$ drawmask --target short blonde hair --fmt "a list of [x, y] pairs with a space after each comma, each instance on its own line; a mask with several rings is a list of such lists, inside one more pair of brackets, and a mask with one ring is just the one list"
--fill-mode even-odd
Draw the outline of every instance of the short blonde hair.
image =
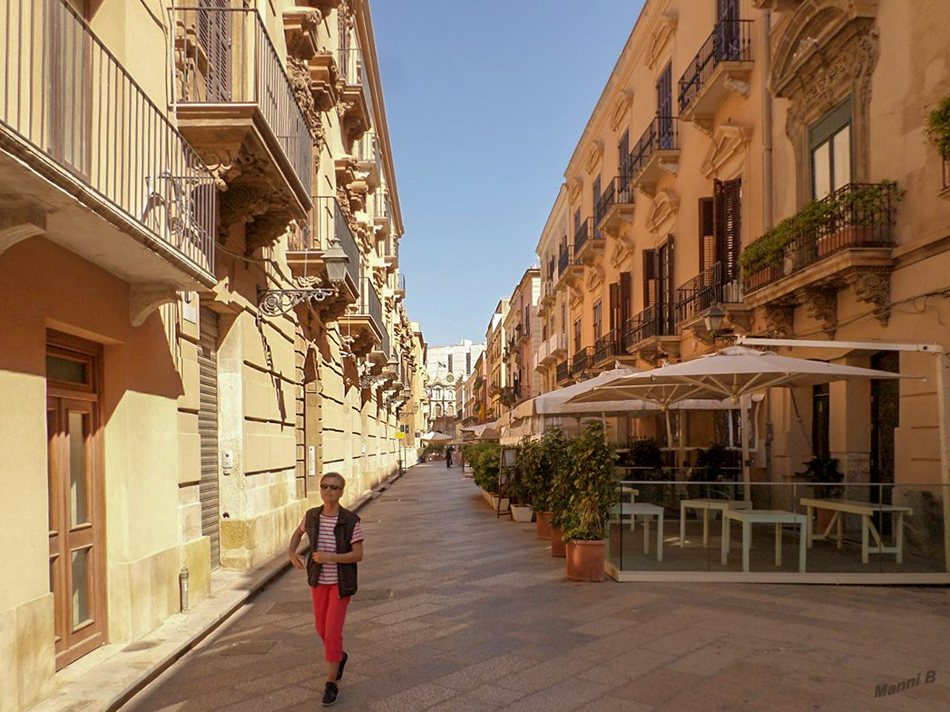
[[340, 473], [336, 472], [329, 472], [324, 474], [321, 478], [321, 483], [328, 478], [334, 478], [338, 480], [341, 486], [341, 487], [345, 487], [346, 482], [344, 477]]

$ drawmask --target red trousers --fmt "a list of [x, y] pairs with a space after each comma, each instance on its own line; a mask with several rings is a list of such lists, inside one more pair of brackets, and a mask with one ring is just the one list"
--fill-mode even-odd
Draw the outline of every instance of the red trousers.
[[341, 662], [343, 657], [343, 644], [342, 633], [347, 609], [350, 597], [340, 598], [337, 584], [330, 585], [323, 584], [311, 588], [313, 601], [316, 630], [323, 641], [325, 649], [325, 659], [329, 662]]

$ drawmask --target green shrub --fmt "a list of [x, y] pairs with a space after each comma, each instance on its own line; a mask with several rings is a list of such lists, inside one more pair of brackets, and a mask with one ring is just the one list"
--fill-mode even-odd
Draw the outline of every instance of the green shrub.
[[950, 95], [928, 114], [926, 131], [930, 141], [937, 149], [941, 157], [946, 160], [950, 160]]
[[541, 493], [539, 503], [535, 505], [539, 510], [552, 512], [551, 524], [562, 529], [572, 521], [572, 512], [570, 504], [572, 488], [572, 473], [570, 453], [570, 442], [564, 433], [560, 428], [555, 427], [546, 431], [541, 440], [543, 477], [549, 484], [546, 495]]
[[602, 540], [608, 538], [610, 511], [616, 499], [617, 485], [614, 476], [614, 468], [617, 457], [613, 448], [608, 442], [603, 424], [598, 422], [588, 426], [582, 435], [570, 444], [570, 480], [572, 489], [569, 508], [572, 513], [566, 526], [561, 526], [564, 540]]
[[471, 448], [467, 451], [466, 458], [472, 467], [475, 483], [487, 491], [493, 493], [498, 493], [498, 483], [500, 448], [497, 442], [483, 442], [465, 447]]

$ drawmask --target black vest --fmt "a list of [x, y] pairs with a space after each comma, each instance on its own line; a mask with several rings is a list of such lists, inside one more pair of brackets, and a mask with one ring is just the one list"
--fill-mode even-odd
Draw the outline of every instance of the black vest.
[[[351, 539], [356, 525], [361, 519], [354, 513], [340, 507], [338, 518], [334, 530], [337, 554], [346, 554], [352, 550]], [[354, 595], [357, 590], [357, 563], [339, 563], [338, 568], [338, 576], [339, 596], [342, 598]], [[323, 506], [307, 510], [305, 521], [305, 528], [311, 545], [312, 552], [316, 552], [319, 532], [319, 519]], [[322, 565], [314, 561], [311, 554], [307, 561], [308, 584], [312, 587], [317, 587]]]

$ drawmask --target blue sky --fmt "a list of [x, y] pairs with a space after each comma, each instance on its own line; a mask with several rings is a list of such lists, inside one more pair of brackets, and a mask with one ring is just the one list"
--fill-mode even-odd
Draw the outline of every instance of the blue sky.
[[407, 308], [411, 319], [420, 322], [428, 344], [437, 346], [467, 338], [481, 342], [497, 300], [509, 295], [526, 268], [537, 261], [534, 249], [561, 183], [565, 167], [642, 7], [640, 0], [370, 0], [401, 204], [406, 231], [400, 250], [400, 267], [407, 280]]

